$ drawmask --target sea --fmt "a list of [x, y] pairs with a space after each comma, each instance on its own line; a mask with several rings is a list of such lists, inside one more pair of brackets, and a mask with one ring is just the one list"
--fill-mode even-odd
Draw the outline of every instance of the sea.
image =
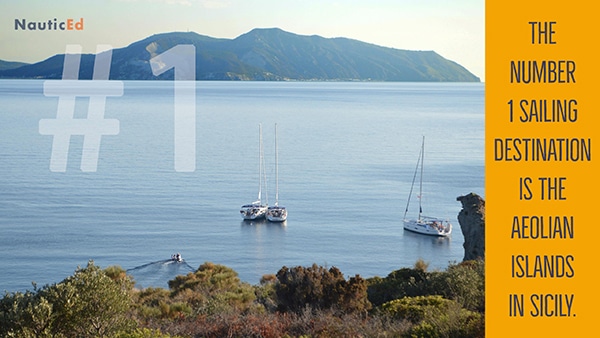
[[[457, 218], [462, 206], [455, 198], [474, 192], [484, 197], [484, 83], [284, 82], [195, 82], [195, 93], [195, 171], [175, 170], [175, 140], [180, 129], [174, 127], [176, 99], [179, 94], [173, 81], [124, 81], [122, 95], [99, 97], [104, 105], [90, 104], [90, 97], [78, 96], [72, 109], [73, 119], [86, 120], [91, 106], [100, 107], [101, 119], [118, 121], [118, 133], [101, 135], [96, 170], [81, 171], [83, 144], [90, 133], [66, 128], [67, 165], [63, 171], [50, 170], [54, 135], [41, 132], [41, 120], [57, 122], [59, 97], [44, 92], [45, 80], [0, 80], [0, 291], [17, 292], [59, 282], [92, 261], [101, 268], [117, 265], [131, 273], [139, 287], [167, 287], [168, 279], [193, 271], [206, 262], [225, 265], [236, 271], [242, 281], [257, 285], [264, 274], [275, 274], [283, 267], [319, 265], [339, 268], [345, 276], [384, 277], [397, 268], [412, 267], [420, 258], [429, 264], [429, 270], [443, 269], [462, 260], [464, 239]], [[261, 189], [262, 201], [274, 205], [278, 185], [278, 204], [289, 209], [287, 222], [243, 221], [240, 215], [240, 206], [257, 200], [259, 187], [259, 125], [261, 125], [267, 186]], [[407, 217], [416, 218], [420, 203], [424, 214], [448, 219], [454, 226], [450, 238], [437, 238], [404, 231], [401, 223], [408, 208]], [[425, 146], [422, 190], [418, 176], [408, 204], [423, 137]], [[275, 179], [275, 124], [277, 124], [278, 183]], [[174, 253], [182, 254], [183, 264], [169, 260]]]

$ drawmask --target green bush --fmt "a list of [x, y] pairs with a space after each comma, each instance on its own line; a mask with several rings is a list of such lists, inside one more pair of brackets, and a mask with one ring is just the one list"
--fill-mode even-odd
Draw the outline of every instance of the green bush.
[[2, 300], [0, 307], [0, 332], [1, 336], [33, 337], [101, 337], [113, 335], [117, 332], [131, 328], [133, 324], [127, 317], [127, 313], [132, 303], [128, 283], [113, 280], [90, 260], [86, 268], [78, 268], [72, 276], [68, 277], [60, 283], [38, 289], [34, 286], [34, 292], [7, 294]]
[[51, 330], [56, 317], [51, 303], [38, 292], [28, 291], [24, 293], [18, 292], [11, 294], [7, 292], [0, 302], [0, 337], [52, 337]]
[[375, 306], [379, 306], [385, 303], [399, 298], [432, 295], [440, 295], [445, 298], [455, 300], [465, 308], [474, 311], [483, 312], [485, 307], [485, 277], [484, 272], [485, 268], [483, 260], [461, 262], [457, 264], [452, 264], [444, 271], [426, 272], [426, 263], [418, 260], [414, 268], [404, 268], [391, 272], [386, 278], [376, 277], [368, 279], [368, 293], [369, 301]]
[[368, 297], [370, 302], [375, 306], [379, 306], [386, 302], [405, 297], [410, 297], [422, 295], [429, 295], [431, 287], [430, 279], [433, 273], [429, 273], [420, 268], [404, 268], [391, 272], [386, 278], [376, 277], [368, 279]]
[[169, 281], [169, 286], [171, 290], [171, 298], [176, 301], [183, 302], [190, 304], [196, 313], [203, 314], [207, 314], [237, 310], [244, 310], [249, 308], [256, 298], [253, 287], [249, 284], [240, 281], [236, 272], [228, 267], [207, 262], [200, 266], [194, 273], [190, 273], [185, 276], [178, 276], [173, 280]]
[[159, 331], [161, 330], [153, 330], [145, 328], [143, 329], [136, 329], [129, 332], [122, 332], [117, 334], [114, 338], [179, 338], [179, 336], [172, 336], [168, 334], [164, 334]]
[[277, 302], [276, 287], [277, 277], [272, 274], [262, 276], [260, 281], [260, 285], [254, 286], [254, 290], [256, 297], [257, 306], [254, 310], [261, 312], [267, 311], [269, 312], [273, 312], [277, 310]]
[[473, 311], [484, 312], [485, 308], [485, 266], [483, 260], [474, 260], [462, 262], [458, 264], [451, 264], [446, 271], [437, 275], [433, 280], [434, 289], [439, 290], [438, 293], [446, 298], [455, 300], [465, 308]]
[[126, 315], [131, 305], [130, 290], [124, 289], [122, 284], [116, 282], [105, 274], [100, 268], [94, 265], [93, 261], [90, 261], [86, 268], [78, 268], [73, 276], [68, 277], [60, 283], [46, 289], [42, 292], [53, 305], [55, 313], [57, 314], [54, 327], [54, 332], [72, 336], [87, 337], [100, 337], [112, 334], [132, 326]]
[[479, 313], [463, 309], [456, 301], [445, 299], [440, 296], [420, 296], [416, 297], [407, 297], [391, 301], [382, 305], [381, 309], [381, 313], [397, 320], [406, 320], [414, 324], [409, 333], [410, 336], [419, 337], [483, 337], [484, 333], [483, 316]]
[[335, 267], [328, 269], [315, 264], [307, 268], [299, 266], [290, 269], [284, 266], [277, 274], [276, 292], [278, 303], [278, 309], [282, 311], [301, 312], [307, 307], [317, 310], [330, 309], [337, 309], [344, 313], [361, 312], [371, 309], [371, 305], [367, 298], [367, 286], [366, 281], [357, 275], [346, 280], [340, 270]]

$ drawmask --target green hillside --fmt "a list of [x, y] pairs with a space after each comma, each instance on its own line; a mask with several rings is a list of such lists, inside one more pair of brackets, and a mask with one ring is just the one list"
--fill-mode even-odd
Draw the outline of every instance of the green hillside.
[[[282, 81], [289, 80], [312, 81], [417, 81], [480, 82], [479, 78], [460, 65], [444, 58], [433, 51], [414, 51], [389, 48], [345, 38], [328, 38], [298, 35], [275, 28], [267, 29], [255, 29], [234, 39], [219, 39], [201, 35], [193, 32], [157, 34], [120, 49], [114, 49], [110, 77], [114, 80], [138, 80], [173, 79], [173, 70], [158, 77], [153, 75], [149, 63], [150, 58], [180, 44], [193, 44], [196, 49], [196, 80], [269, 80]], [[55, 55], [41, 62], [16, 68], [0, 70], [0, 78], [27, 78], [60, 79], [62, 75], [62, 65], [65, 55]], [[92, 79], [94, 55], [82, 55], [79, 79]]]

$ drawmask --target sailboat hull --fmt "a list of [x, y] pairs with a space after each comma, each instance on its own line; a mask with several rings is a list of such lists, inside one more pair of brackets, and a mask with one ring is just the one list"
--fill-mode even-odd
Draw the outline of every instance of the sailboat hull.
[[255, 220], [260, 219], [265, 217], [267, 210], [267, 206], [257, 205], [245, 205], [241, 207], [240, 213], [241, 215], [244, 220]]
[[277, 206], [273, 207], [269, 207], [267, 211], [266, 217], [268, 221], [275, 222], [282, 222], [286, 221], [287, 217], [287, 211], [285, 207], [282, 207]]
[[426, 235], [442, 237], [446, 237], [451, 235], [452, 229], [452, 225], [448, 221], [444, 221], [436, 219], [428, 220], [421, 219], [417, 220], [404, 220], [404, 229], [413, 232]]

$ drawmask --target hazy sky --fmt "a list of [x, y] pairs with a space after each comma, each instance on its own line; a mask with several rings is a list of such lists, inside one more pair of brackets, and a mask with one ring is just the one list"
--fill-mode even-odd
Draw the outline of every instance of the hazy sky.
[[[177, 31], [191, 31], [218, 38], [234, 38], [255, 28], [268, 28], [277, 27], [290, 32], [303, 35], [319, 35], [325, 37], [346, 37], [393, 48], [415, 50], [433, 50], [444, 57], [459, 63], [484, 80], [484, 0], [355, 0], [339, 1], [317, 0], [71, 0], [61, 1], [30, 0], [0, 0], [0, 60], [36, 62], [58, 53], [64, 53], [66, 44], [82, 44], [84, 52], [95, 52], [97, 44], [108, 44], [118, 48], [157, 33]], [[41, 31], [15, 30], [15, 19], [40, 22], [56, 19], [58, 23], [71, 18], [75, 20], [84, 19], [84, 31], [51, 30]]]

